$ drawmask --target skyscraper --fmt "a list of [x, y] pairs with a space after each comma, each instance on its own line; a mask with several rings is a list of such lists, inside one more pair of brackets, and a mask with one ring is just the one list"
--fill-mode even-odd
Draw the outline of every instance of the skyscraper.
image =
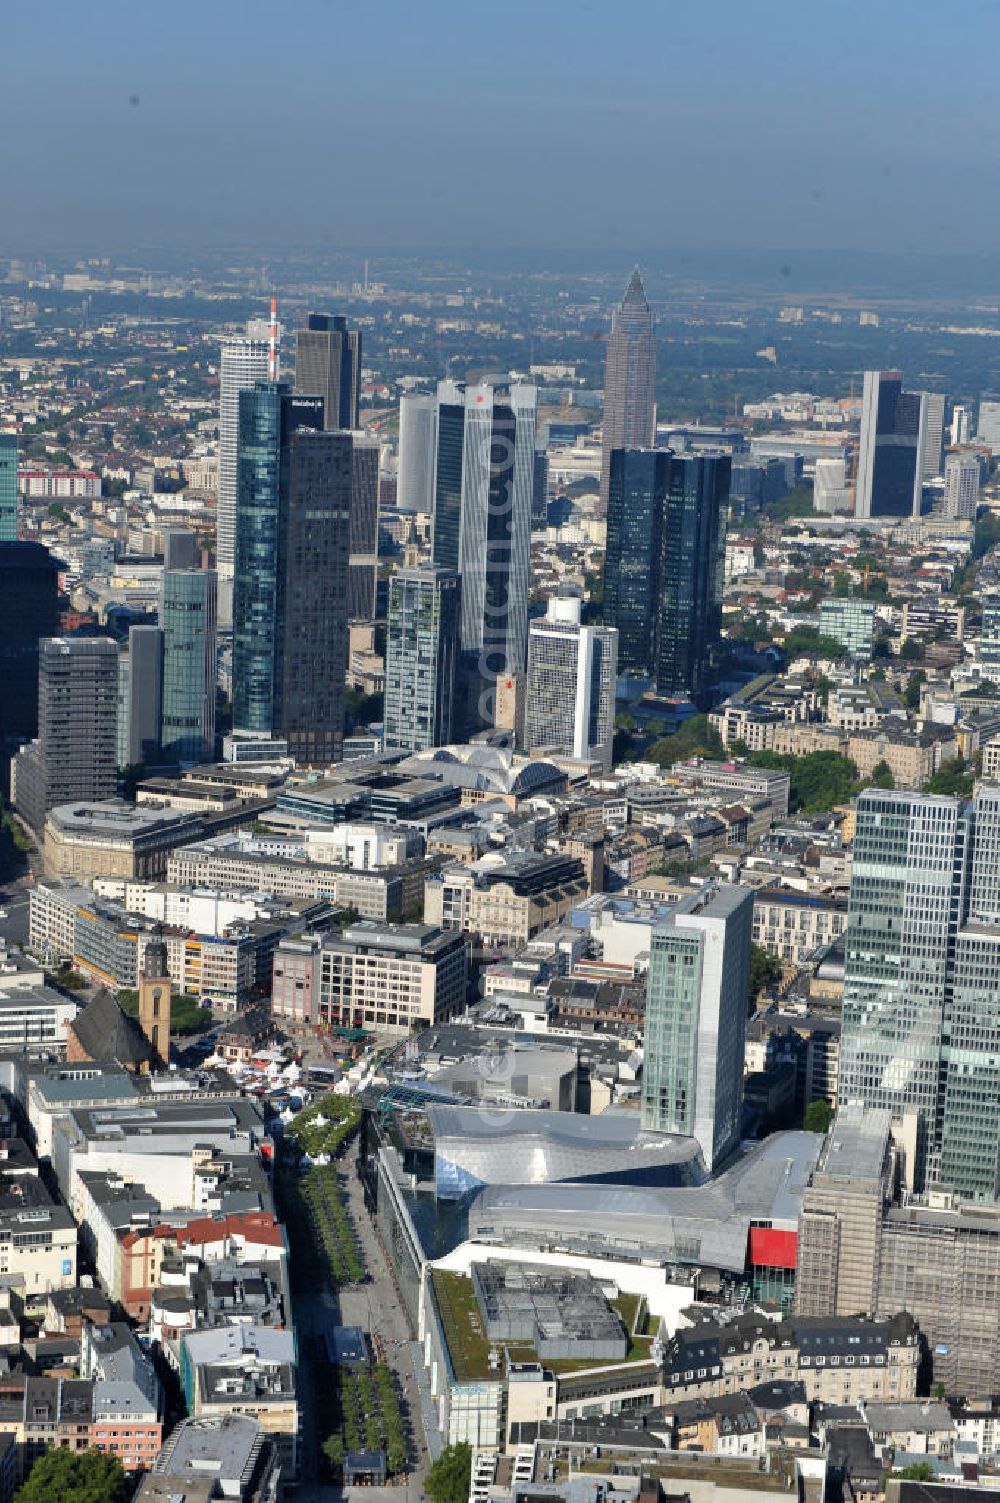
[[917, 1182], [941, 1182], [967, 1195], [990, 1199], [1000, 1194], [1000, 1019], [995, 1002], [1000, 986], [1000, 789], [982, 784], [973, 801], [901, 791], [867, 790], [859, 795], [846, 938], [839, 1100], [888, 1110], [897, 1121], [912, 1113], [919, 1125], [914, 1176]]
[[433, 394], [410, 392], [402, 394], [399, 406], [399, 440], [396, 508], [403, 511], [430, 514], [432, 510], [435, 454], [437, 401]]
[[228, 626], [232, 621], [232, 583], [235, 567], [238, 450], [239, 446], [239, 393], [268, 376], [268, 344], [265, 340], [245, 338], [223, 341], [220, 358], [219, 445], [216, 527], [217, 567], [219, 578], [219, 623]]
[[992, 396], [980, 399], [977, 428], [977, 437], [980, 443], [988, 445], [994, 455], [1000, 452], [1000, 399]]
[[348, 329], [344, 316], [309, 313], [305, 328], [298, 331], [296, 338], [295, 390], [298, 395], [323, 397], [323, 429], [358, 429], [361, 379], [361, 361], [362, 339], [360, 331]]
[[286, 382], [262, 382], [240, 396], [238, 527], [234, 601], [233, 728], [286, 739], [296, 760], [321, 764], [341, 758], [343, 737], [343, 696], [348, 650], [348, 563], [354, 439], [349, 432], [323, 432], [323, 398], [294, 395]]
[[970, 432], [970, 413], [967, 407], [957, 404], [953, 409], [950, 434], [951, 446], [961, 446], [968, 443]]
[[639, 270], [635, 267], [622, 301], [614, 311], [606, 351], [602, 444], [601, 503], [607, 508], [609, 494], [611, 455], [616, 449], [648, 448], [655, 442], [655, 391], [656, 353], [652, 314], [647, 302]]
[[460, 579], [454, 571], [429, 567], [400, 570], [390, 577], [385, 659], [384, 750], [420, 751], [451, 742], [460, 628]]
[[170, 568], [163, 571], [159, 620], [163, 635], [162, 708], [161, 724], [162, 756], [165, 761], [191, 764], [214, 759], [217, 656], [216, 609], [216, 571], [193, 568]]
[[815, 461], [813, 502], [814, 510], [821, 514], [834, 514], [838, 512], [850, 510], [850, 493], [847, 484], [847, 467], [845, 459], [827, 458], [819, 458]]
[[118, 766], [155, 766], [160, 761], [163, 690], [163, 631], [160, 626], [134, 625], [129, 628], [127, 648], [119, 653], [118, 672], [119, 697], [118, 710], [118, 737], [116, 755]]
[[975, 520], [979, 501], [980, 481], [980, 460], [978, 454], [950, 454], [945, 461], [944, 472], [945, 478], [944, 515], [950, 519]]
[[188, 529], [182, 528], [168, 528], [164, 535], [164, 569], [197, 569], [200, 565], [200, 554], [197, 535]]
[[39, 665], [38, 737], [21, 750], [14, 765], [14, 796], [17, 810], [38, 835], [43, 831], [47, 810], [73, 800], [103, 800], [114, 796], [116, 789], [116, 717], [118, 678], [118, 645], [110, 638], [55, 638], [41, 642]]
[[751, 890], [723, 884], [708, 886], [677, 904], [666, 919], [652, 930], [647, 996], [642, 1089], [642, 1125], [645, 1130], [694, 1136], [701, 1146], [706, 1168], [711, 1172], [738, 1146], [740, 1131], [753, 900]]
[[943, 454], [945, 409], [946, 399], [943, 393], [927, 392], [921, 394], [926, 400], [924, 438], [922, 453], [922, 478], [927, 479], [940, 474]]
[[656, 632], [659, 597], [659, 568], [672, 450], [621, 448], [611, 452], [604, 587], [604, 617], [619, 632], [618, 671], [653, 678], [656, 665]]
[[16, 434], [0, 433], [0, 543], [17, 541], [18, 487], [18, 476], [17, 472], [18, 450]]
[[357, 431], [352, 434], [352, 467], [350, 497], [349, 538], [348, 615], [350, 621], [369, 621], [376, 615], [375, 597], [378, 559], [378, 499], [380, 447], [377, 439]]
[[534, 528], [545, 528], [547, 519], [549, 488], [549, 458], [546, 449], [536, 449], [534, 459], [532, 505], [532, 524]]
[[703, 709], [721, 630], [721, 611], [725, 550], [725, 530], [731, 468], [730, 456], [673, 456], [670, 462], [666, 514], [661, 537], [661, 557], [658, 582], [659, 599], [656, 635], [656, 689], [659, 694], [687, 694]]
[[897, 371], [865, 371], [854, 514], [860, 518], [884, 516], [919, 517], [920, 513], [927, 424], [927, 394], [902, 391], [902, 375]]
[[597, 760], [606, 771], [611, 768], [614, 725], [618, 633], [614, 628], [582, 625], [580, 597], [555, 595], [549, 599], [545, 618], [531, 622], [529, 635], [525, 732], [528, 752], [548, 748], [570, 757]]
[[54, 636], [58, 629], [59, 563], [47, 549], [37, 542], [0, 542], [0, 685], [0, 748], [34, 737], [38, 731], [39, 645], [42, 638]]
[[439, 567], [455, 569], [461, 574], [462, 715], [465, 732], [492, 726], [496, 676], [524, 670], [526, 660], [528, 587], [535, 438], [536, 388], [528, 384], [487, 382], [465, 388], [443, 381], [438, 388], [437, 455], [432, 537], [433, 562]]

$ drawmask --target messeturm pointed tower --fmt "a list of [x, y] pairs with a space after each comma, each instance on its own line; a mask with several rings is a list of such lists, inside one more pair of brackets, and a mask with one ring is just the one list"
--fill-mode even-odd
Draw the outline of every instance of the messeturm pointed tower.
[[622, 301], [613, 312], [611, 331], [607, 342], [604, 399], [601, 493], [602, 511], [607, 508], [611, 452], [615, 449], [651, 447], [655, 437], [655, 339], [652, 314], [647, 301], [638, 266], [633, 271]]

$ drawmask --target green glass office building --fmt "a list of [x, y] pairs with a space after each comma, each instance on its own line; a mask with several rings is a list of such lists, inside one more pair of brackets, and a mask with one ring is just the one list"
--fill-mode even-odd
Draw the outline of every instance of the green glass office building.
[[18, 455], [17, 435], [0, 433], [0, 543], [17, 541], [18, 485], [17, 465]]

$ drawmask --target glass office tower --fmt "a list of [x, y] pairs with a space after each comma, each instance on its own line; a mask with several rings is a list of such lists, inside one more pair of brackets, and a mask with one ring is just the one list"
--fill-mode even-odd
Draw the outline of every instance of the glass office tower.
[[859, 517], [896, 516], [920, 516], [924, 459], [928, 418], [927, 393], [902, 391], [902, 377], [899, 371], [865, 371], [856, 486], [855, 515]]
[[433, 568], [400, 569], [390, 578], [385, 663], [384, 750], [422, 751], [451, 742], [460, 617], [460, 579], [453, 571]]
[[619, 449], [611, 455], [604, 592], [604, 617], [619, 630], [619, 671], [651, 677], [659, 694], [689, 695], [703, 707], [720, 634], [726, 519], [731, 469], [730, 456], [679, 456], [666, 449]]
[[858, 798], [847, 931], [839, 1099], [887, 1109], [898, 1122], [910, 1112], [919, 1126], [913, 1176], [916, 1185], [935, 1181], [977, 1198], [994, 1199], [1000, 1192], [1000, 1019], [995, 1002], [1000, 990], [1000, 789], [984, 784], [973, 801], [902, 791], [865, 790]]
[[18, 485], [17, 465], [18, 459], [17, 435], [0, 433], [0, 543], [17, 541]]
[[656, 630], [662, 533], [670, 471], [671, 451], [667, 449], [643, 449], [621, 448], [611, 453], [604, 586], [604, 614], [606, 622], [619, 630], [618, 672], [653, 677], [656, 663]]
[[462, 731], [466, 735], [493, 725], [496, 678], [525, 670], [528, 621], [528, 583], [534, 478], [536, 388], [529, 384], [488, 381], [464, 387], [451, 382], [439, 382], [436, 479], [432, 528], [432, 555], [435, 566], [456, 569], [461, 575], [461, 661], [458, 690]]
[[694, 1136], [699, 1142], [707, 1169], [711, 1172], [739, 1145], [753, 902], [751, 890], [720, 883], [681, 900], [669, 916], [652, 930], [648, 982], [642, 1091], [642, 1125], [645, 1130]]
[[233, 662], [233, 727], [288, 740], [290, 755], [301, 761], [323, 763], [340, 759], [343, 739], [343, 697], [348, 651], [348, 571], [354, 440], [350, 432], [323, 432], [323, 397], [294, 395], [287, 382], [264, 382], [241, 394]]
[[361, 378], [362, 338], [360, 330], [350, 330], [344, 316], [309, 313], [305, 328], [298, 331], [296, 338], [295, 391], [301, 395], [317, 395], [323, 398], [324, 410], [322, 427], [329, 430], [358, 428]]
[[706, 694], [720, 636], [725, 547], [725, 525], [730, 483], [731, 461], [729, 456], [672, 456], [670, 463], [666, 515], [662, 531], [656, 636], [656, 689], [659, 694], [688, 694], [701, 709], [706, 707]]
[[215, 570], [165, 569], [162, 578], [160, 621], [163, 639], [161, 736], [162, 756], [165, 761], [191, 764], [214, 759], [217, 650], [216, 610], [217, 586]]

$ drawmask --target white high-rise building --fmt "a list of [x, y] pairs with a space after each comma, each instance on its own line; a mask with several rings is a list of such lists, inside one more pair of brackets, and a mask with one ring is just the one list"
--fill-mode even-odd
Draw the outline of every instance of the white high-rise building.
[[754, 894], [749, 889], [723, 884], [707, 886], [682, 900], [651, 933], [644, 1044], [641, 1121], [644, 1130], [696, 1137], [710, 1172], [733, 1152], [740, 1140], [747, 1003]]
[[980, 401], [977, 434], [979, 442], [989, 446], [993, 455], [1000, 454], [1000, 399], [984, 399]]
[[218, 615], [219, 625], [232, 625], [232, 583], [235, 567], [238, 449], [239, 392], [268, 377], [268, 343], [262, 339], [243, 338], [224, 341], [221, 347], [219, 413], [219, 455], [216, 528], [217, 532]]
[[410, 392], [402, 395], [399, 408], [399, 444], [397, 482], [397, 508], [412, 513], [430, 513], [433, 507], [434, 468], [435, 462], [437, 401], [433, 394]]
[[850, 510], [850, 495], [847, 482], [847, 466], [844, 458], [818, 458], [815, 463], [814, 480], [814, 511], [827, 515]]
[[966, 406], [956, 405], [953, 410], [950, 433], [950, 441], [952, 446], [959, 447], [968, 443], [970, 435], [970, 411]]
[[948, 519], [975, 520], [979, 499], [980, 477], [980, 460], [976, 454], [950, 454], [945, 461], [945, 480], [944, 513]]
[[556, 596], [549, 599], [546, 618], [531, 622], [529, 633], [525, 734], [528, 751], [546, 748], [574, 758], [598, 760], [606, 771], [611, 767], [614, 723], [618, 633], [616, 628], [581, 625], [581, 602], [578, 596]]
[[922, 479], [938, 476], [941, 472], [943, 448], [945, 405], [946, 398], [943, 393], [927, 392], [922, 394], [925, 400], [922, 458]]

